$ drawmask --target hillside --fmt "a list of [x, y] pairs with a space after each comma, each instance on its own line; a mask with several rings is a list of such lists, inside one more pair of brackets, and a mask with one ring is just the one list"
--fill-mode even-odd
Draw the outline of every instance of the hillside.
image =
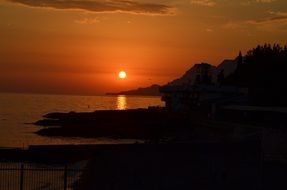
[[228, 76], [233, 73], [236, 69], [238, 64], [238, 59], [228, 59], [224, 60], [221, 64], [218, 65], [216, 69], [216, 73], [217, 75], [222, 71], [224, 72], [224, 76]]
[[208, 76], [210, 78], [210, 82], [214, 84], [217, 84], [217, 77], [222, 71], [225, 77], [230, 75], [235, 71], [237, 67], [238, 61], [237, 59], [226, 59], [220, 63], [217, 67], [209, 64], [207, 63], [196, 64], [182, 75], [181, 77], [172, 81], [167, 84], [169, 86], [174, 86], [185, 85], [187, 84], [192, 85], [198, 82], [197, 80], [199, 79], [199, 83], [204, 83], [203, 79], [204, 75]]
[[213, 77], [212, 76], [216, 69], [216, 67], [211, 65], [207, 63], [202, 63], [200, 64], [196, 64], [191, 68], [187, 71], [185, 73], [183, 76], [168, 83], [167, 85], [171, 86], [175, 86], [189, 84], [195, 84], [197, 79], [199, 78], [197, 78], [199, 71], [200, 73], [203, 68], [207, 71], [207, 75], [210, 75], [212, 81], [213, 81]]

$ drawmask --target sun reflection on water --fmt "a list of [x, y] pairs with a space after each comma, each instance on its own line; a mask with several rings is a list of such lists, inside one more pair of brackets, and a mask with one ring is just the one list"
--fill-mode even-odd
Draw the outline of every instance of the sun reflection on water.
[[120, 95], [122, 96], [118, 96], [117, 99], [117, 109], [119, 110], [123, 110], [127, 109], [127, 101], [126, 96]]

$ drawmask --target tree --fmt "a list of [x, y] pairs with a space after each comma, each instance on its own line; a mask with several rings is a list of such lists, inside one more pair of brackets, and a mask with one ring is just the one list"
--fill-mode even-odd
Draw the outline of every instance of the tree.
[[265, 44], [262, 46], [258, 45], [257, 47], [247, 52], [247, 54], [243, 61], [242, 57], [241, 52], [239, 53], [238, 60], [239, 65], [234, 74], [229, 77], [228, 82], [234, 85], [248, 87], [250, 94], [249, 93], [250, 98], [254, 104], [261, 105], [275, 105], [279, 106], [283, 105], [287, 105], [287, 101], [285, 97], [287, 97], [287, 86], [284, 81], [287, 81], [287, 46], [282, 47], [278, 44], [270, 45], [272, 44]]

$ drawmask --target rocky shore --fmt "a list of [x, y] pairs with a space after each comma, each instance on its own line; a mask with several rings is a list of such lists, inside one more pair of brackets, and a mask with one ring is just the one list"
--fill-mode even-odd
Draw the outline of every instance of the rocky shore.
[[287, 169], [286, 154], [286, 136], [283, 129], [255, 126], [250, 121], [238, 122], [234, 119], [219, 120], [209, 119], [199, 112], [189, 113], [182, 113], [171, 112], [161, 108], [144, 109], [124, 110], [119, 111], [115, 110], [100, 111], [81, 113], [72, 112], [66, 113], [50, 113], [45, 115], [43, 119], [34, 124], [41, 126], [37, 133], [44, 136], [87, 137], [95, 137], [106, 136], [118, 138], [124, 138], [145, 139], [144, 143], [104, 145], [64, 145], [30, 146], [28, 150], [0, 150], [0, 159], [16, 162], [28, 161], [54, 164], [69, 164], [84, 160], [90, 160], [81, 176], [80, 189], [163, 189], [167, 190], [172, 189], [250, 189], [286, 189], [287, 186], [285, 182]]
[[40, 129], [36, 134], [47, 136], [83, 137], [97, 137], [106, 136], [118, 138], [147, 139], [157, 139], [174, 135], [174, 132], [179, 130], [188, 128], [188, 124], [189, 120], [186, 114], [169, 112], [160, 108], [152, 108], [148, 109], [115, 110], [96, 111], [94, 112], [78, 113], [74, 112], [64, 113], [50, 113], [44, 116], [44, 119], [35, 122], [35, 125], [44, 126], [44, 128]]

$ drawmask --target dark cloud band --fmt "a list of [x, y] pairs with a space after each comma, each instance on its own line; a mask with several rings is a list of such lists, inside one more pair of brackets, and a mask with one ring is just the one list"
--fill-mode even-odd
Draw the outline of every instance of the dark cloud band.
[[156, 15], [169, 15], [174, 13], [172, 11], [173, 7], [166, 5], [162, 4], [150, 3], [143, 3], [131, 0], [8, 0], [11, 2], [18, 3], [29, 6], [34, 7], [48, 7], [58, 9], [79, 9], [98, 13], [107, 12], [124, 12], [137, 14]]
[[261, 24], [268, 23], [279, 22], [283, 21], [286, 22], [287, 20], [287, 16], [278, 16], [274, 17], [268, 18], [257, 20], [252, 20], [248, 21], [248, 23], [253, 24]]

